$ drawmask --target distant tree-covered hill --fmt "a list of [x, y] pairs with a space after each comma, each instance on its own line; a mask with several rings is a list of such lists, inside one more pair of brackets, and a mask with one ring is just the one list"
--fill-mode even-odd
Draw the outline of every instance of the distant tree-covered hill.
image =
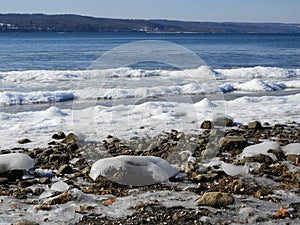
[[36, 14], [0, 14], [0, 32], [130, 32], [191, 32], [214, 33], [300, 33], [300, 24], [268, 23], [247, 23], [225, 22], [221, 23], [211, 22], [192, 22], [168, 20], [152, 20], [130, 19], [119, 19], [99, 18], [68, 14], [54, 15]]

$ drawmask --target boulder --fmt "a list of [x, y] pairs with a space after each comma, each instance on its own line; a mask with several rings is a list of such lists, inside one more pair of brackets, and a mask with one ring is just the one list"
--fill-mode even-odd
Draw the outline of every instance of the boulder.
[[253, 121], [248, 123], [248, 128], [250, 129], [261, 130], [263, 128], [260, 122], [258, 121]]
[[236, 149], [238, 149], [242, 151], [247, 145], [248, 147], [248, 142], [246, 138], [237, 136], [224, 136], [226, 137], [222, 137], [219, 142], [219, 145], [221, 152], [227, 152]]

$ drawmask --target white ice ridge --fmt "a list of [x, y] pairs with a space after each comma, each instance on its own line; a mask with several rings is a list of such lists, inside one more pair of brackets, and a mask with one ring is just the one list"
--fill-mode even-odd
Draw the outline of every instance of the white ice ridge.
[[164, 181], [174, 175], [177, 171], [165, 160], [161, 158], [152, 156], [135, 156], [119, 155], [121, 156], [100, 159], [93, 164], [89, 176], [94, 180], [96, 180], [98, 176], [102, 176], [113, 181], [123, 184], [136, 186], [143, 185], [148, 185]]
[[0, 155], [0, 173], [4, 173], [13, 170], [28, 170], [34, 167], [34, 161], [32, 158], [25, 154], [17, 153], [9, 153], [11, 154], [6, 154]]
[[73, 100], [75, 96], [74, 95], [71, 91], [62, 91], [46, 92], [42, 91], [34, 92], [23, 93], [17, 92], [9, 92], [5, 91], [0, 93], [0, 105], [17, 105], [28, 104], [45, 103], [60, 102], [64, 101]]

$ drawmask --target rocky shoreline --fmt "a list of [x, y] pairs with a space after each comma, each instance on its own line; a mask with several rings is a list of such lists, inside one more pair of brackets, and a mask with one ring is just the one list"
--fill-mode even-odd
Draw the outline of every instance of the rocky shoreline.
[[[236, 123], [230, 119], [226, 119], [226, 128], [215, 129], [210, 121], [204, 121], [198, 134], [187, 134], [174, 130], [149, 138], [133, 137], [129, 140], [121, 140], [112, 136], [98, 142], [85, 143], [72, 133], [66, 135], [61, 131], [52, 136], [53, 140], [44, 148], [26, 149], [26, 144], [31, 140], [25, 139], [18, 141], [25, 147], [6, 150], [1, 150], [1, 154], [6, 154], [18, 152], [26, 154], [34, 160], [34, 169], [24, 174], [24, 171], [14, 170], [0, 174], [0, 221], [8, 215], [15, 215], [14, 221], [9, 224], [60, 224], [72, 224], [76, 225], [91, 224], [248, 224], [300, 224], [300, 180], [299, 149], [298, 154], [285, 154], [281, 147], [293, 143], [300, 143], [300, 124], [296, 122], [290, 122], [283, 124], [269, 125], [254, 121], [246, 125]], [[136, 187], [115, 183], [103, 177], [99, 177], [94, 182], [89, 176], [90, 169], [93, 162], [100, 158], [119, 155], [148, 156], [156, 156], [168, 160], [180, 172], [166, 182]], [[267, 140], [277, 143], [280, 147], [276, 149], [269, 149], [267, 154], [258, 154], [242, 158], [238, 157], [246, 147], [255, 145]], [[73, 210], [69, 213], [70, 217], [59, 220], [57, 215], [57, 220], [48, 215], [54, 214], [59, 208], [68, 207]], [[233, 170], [244, 167], [250, 169], [244, 174], [235, 174]], [[43, 218], [30, 218], [25, 214], [29, 212], [42, 214]], [[224, 169], [221, 165], [228, 165], [234, 169], [228, 170]], [[128, 205], [120, 204], [127, 199], [132, 202]], [[121, 213], [123, 205], [126, 210]], [[187, 196], [185, 200], [179, 196]], [[58, 188], [53, 188], [54, 183]]]

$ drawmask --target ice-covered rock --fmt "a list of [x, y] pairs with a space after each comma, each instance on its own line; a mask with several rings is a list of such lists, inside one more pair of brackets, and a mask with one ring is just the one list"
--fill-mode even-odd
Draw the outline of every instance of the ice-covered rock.
[[289, 144], [285, 146], [282, 147], [282, 149], [286, 155], [300, 155], [300, 143], [293, 143]]
[[177, 173], [177, 171], [165, 160], [161, 158], [152, 156], [132, 156], [123, 155], [115, 157], [104, 158], [97, 161], [92, 165], [90, 173], [90, 177], [95, 180], [96, 180], [98, 176], [102, 176], [108, 179], [122, 184], [138, 186], [141, 185], [148, 185], [164, 181]]
[[244, 149], [242, 153], [237, 157], [240, 158], [244, 158], [254, 156], [260, 154], [267, 155], [273, 159], [274, 162], [275, 160], [276, 162], [277, 158], [273, 153], [269, 153], [268, 150], [273, 149], [273, 150], [277, 150], [279, 147], [279, 145], [275, 142], [269, 141], [267, 141], [262, 143], [249, 146], [245, 148]]
[[0, 173], [4, 173], [13, 170], [27, 170], [27, 171], [32, 168], [33, 168], [34, 164], [34, 160], [32, 158], [25, 154], [19, 153], [9, 153], [11, 154], [6, 154], [0, 155]]
[[53, 183], [50, 189], [50, 190], [55, 191], [63, 192], [68, 190], [69, 189], [69, 185], [66, 183], [62, 181], [58, 181], [58, 182]]

